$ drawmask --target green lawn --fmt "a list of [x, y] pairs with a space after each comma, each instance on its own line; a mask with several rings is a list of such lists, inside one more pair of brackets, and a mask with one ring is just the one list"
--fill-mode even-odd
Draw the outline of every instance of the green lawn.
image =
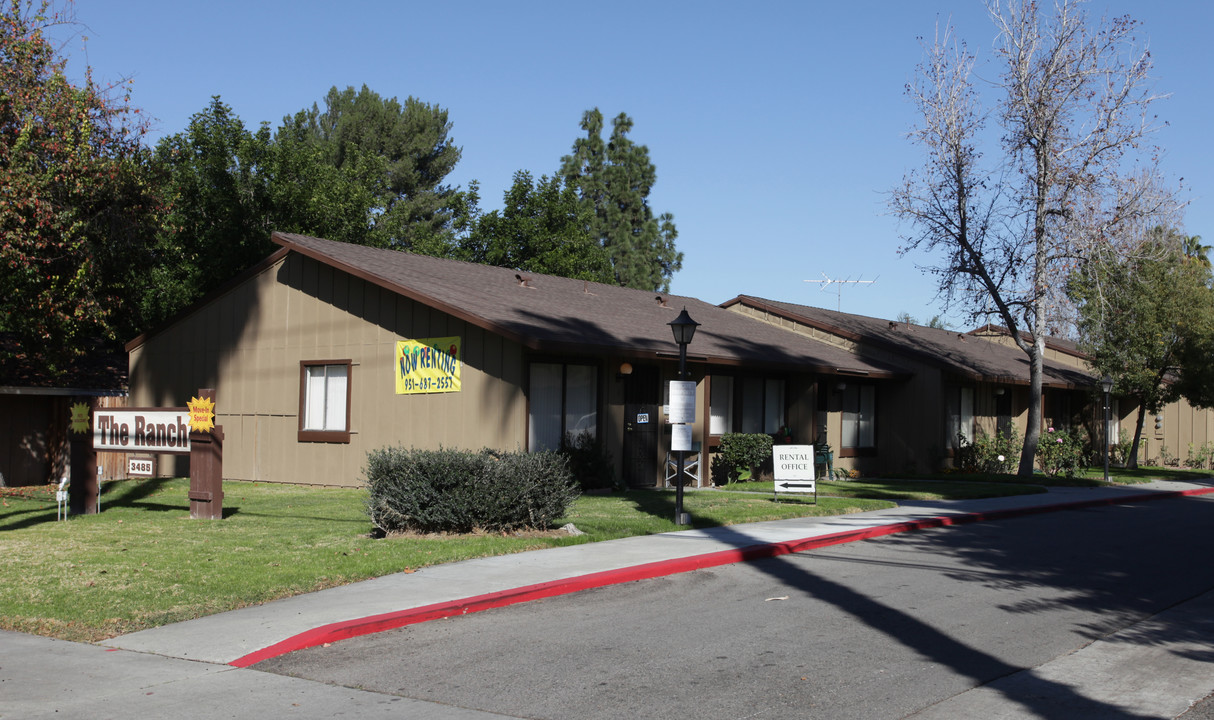
[[[0, 628], [77, 640], [90, 641], [364, 579], [463, 559], [681, 529], [672, 522], [674, 493], [654, 491], [582, 496], [562, 523], [572, 522], [586, 535], [572, 536], [565, 533], [489, 534], [371, 538], [372, 527], [363, 509], [365, 493], [359, 489], [310, 488], [262, 483], [225, 482], [224, 521], [189, 519], [186, 479], [108, 482], [103, 486], [102, 513], [57, 523], [53, 489], [47, 487], [0, 494], [0, 535], [5, 550], [0, 558]], [[887, 507], [890, 503], [877, 500], [825, 499], [818, 504], [776, 503], [764, 496], [700, 491], [686, 493], [685, 507], [697, 527], [813, 515], [833, 515]]]
[[[103, 485], [102, 513], [57, 523], [53, 488], [0, 489], [0, 628], [90, 642], [124, 633], [392, 573], [471, 558], [676, 530], [673, 491], [646, 491], [582, 496], [559, 524], [571, 522], [586, 535], [571, 536], [563, 532], [408, 536], [375, 539], [363, 507], [365, 492], [360, 489], [311, 488], [263, 483], [225, 482], [225, 520], [190, 520], [187, 496], [188, 480], [116, 481]], [[821, 482], [817, 505], [810, 496], [783, 495], [773, 502], [771, 483], [737, 484], [723, 490], [688, 490], [684, 503], [695, 528], [816, 515], [836, 515], [890, 507], [893, 500], [989, 497], [1042, 491], [1038, 485], [1025, 485], [1012, 476], [982, 477], [948, 476], [947, 482], [936, 479]], [[1123, 483], [1154, 477], [1198, 479], [1210, 473], [1145, 468], [1137, 473], [1116, 473]]]

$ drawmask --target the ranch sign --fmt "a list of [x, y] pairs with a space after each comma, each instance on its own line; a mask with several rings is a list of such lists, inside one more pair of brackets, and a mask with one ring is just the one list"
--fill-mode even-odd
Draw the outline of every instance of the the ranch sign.
[[115, 410], [107, 409], [94, 411], [93, 434], [93, 449], [99, 451], [155, 453], [175, 453], [182, 454], [190, 452], [190, 411], [186, 408], [162, 408], [146, 409], [135, 408]]

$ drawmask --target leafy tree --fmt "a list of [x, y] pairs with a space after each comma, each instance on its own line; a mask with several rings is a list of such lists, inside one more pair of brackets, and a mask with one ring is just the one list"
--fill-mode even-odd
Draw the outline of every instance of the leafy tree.
[[[998, 101], [992, 113], [982, 106], [972, 75], [975, 58], [946, 31], [932, 43], [908, 93], [923, 117], [911, 138], [925, 150], [926, 162], [891, 193], [891, 209], [914, 228], [901, 252], [919, 249], [934, 252], [939, 259], [933, 267], [946, 305], [959, 300], [974, 320], [999, 319], [1029, 360], [1030, 400], [1019, 474], [1031, 475], [1041, 430], [1045, 340], [1070, 270], [1099, 247], [1123, 236], [1125, 225], [1160, 211], [1167, 198], [1156, 189], [1152, 158], [1138, 158], [1136, 152], [1152, 128], [1149, 53], [1132, 51], [1135, 22], [1124, 17], [1091, 25], [1074, 0], [1059, 0], [1052, 18], [1043, 18], [1033, 0], [1013, 0], [1006, 5], [992, 5], [991, 15], [997, 30], [996, 52], [1004, 70], [990, 82]], [[998, 132], [987, 132], [987, 117], [997, 118]], [[982, 148], [994, 144], [993, 162], [985, 159]]]
[[537, 183], [526, 170], [515, 173], [513, 186], [504, 194], [504, 207], [479, 217], [464, 247], [463, 254], [472, 261], [534, 272], [602, 282], [613, 282], [614, 276], [606, 252], [588, 232], [591, 210], [581, 202], [573, 188], [563, 184], [559, 177], [542, 176]]
[[[926, 324], [926, 327], [937, 329], [949, 329], [948, 323], [938, 314], [932, 317]], [[907, 312], [903, 311], [896, 318], [896, 322], [906, 324], [918, 324], [918, 320]]]
[[[1137, 399], [1139, 407], [1132, 448], [1128, 458], [1129, 467], [1137, 467], [1137, 456], [1146, 414], [1154, 414], [1181, 395], [1186, 385], [1173, 381], [1188, 374], [1189, 366], [1181, 361], [1186, 346], [1205, 342], [1214, 327], [1214, 298], [1208, 286], [1212, 271], [1199, 263], [1186, 261], [1184, 236], [1157, 227], [1134, 255], [1126, 259], [1107, 249], [1088, 260], [1082, 271], [1072, 274], [1069, 290], [1079, 309], [1080, 347], [1091, 356], [1096, 373], [1114, 378], [1116, 393]], [[1206, 358], [1191, 358], [1195, 372], [1210, 362]]]
[[1209, 252], [1214, 248], [1208, 245], [1201, 244], [1201, 236], [1193, 235], [1195, 236], [1183, 236], [1183, 252], [1186, 258], [1195, 260], [1204, 267], [1208, 269], [1212, 268]]
[[157, 245], [159, 263], [153, 270], [153, 282], [144, 300], [145, 314], [154, 321], [162, 320], [268, 255], [273, 250], [268, 237], [274, 228], [270, 187], [273, 150], [271, 132], [265, 124], [253, 133], [217, 95], [205, 109], [193, 115], [186, 131], [162, 138], [155, 149], [155, 159], [165, 176], [165, 197], [170, 206]]
[[[268, 167], [274, 229], [305, 234], [358, 244], [375, 244], [371, 236], [375, 214], [378, 208], [377, 189], [383, 170], [383, 157], [362, 153], [349, 153], [339, 167], [331, 163], [325, 149], [318, 145], [301, 123], [284, 121], [274, 137], [272, 161]], [[307, 113], [302, 110], [295, 118]]]
[[[424, 193], [420, 177], [445, 175], [450, 169], [436, 158], [417, 160], [416, 146], [432, 147], [434, 132], [446, 132], [445, 112], [437, 120], [425, 121], [435, 109], [410, 100], [404, 109], [364, 88], [361, 93], [330, 91], [326, 113], [314, 107], [286, 118], [274, 134], [266, 123], [251, 131], [217, 95], [205, 110], [195, 114], [186, 130], [161, 140], [154, 156], [167, 177], [166, 186], [172, 209], [159, 237], [160, 262], [153, 271], [153, 283], [144, 302], [147, 315], [155, 320], [163, 319], [267, 256], [273, 249], [269, 239], [272, 230], [304, 233], [347, 242], [408, 249], [438, 255], [450, 254], [455, 215], [476, 200], [475, 194], [455, 193], [434, 186]], [[417, 209], [427, 207], [425, 195], [446, 197], [442, 219]], [[458, 158], [458, 149], [435, 151], [444, 164]]]
[[284, 121], [283, 131], [301, 131], [319, 149], [324, 160], [333, 167], [364, 179], [375, 198], [367, 244], [433, 254], [448, 254], [454, 239], [452, 224], [461, 201], [459, 191], [442, 183], [461, 157], [461, 151], [448, 136], [451, 127], [446, 110], [410, 97], [402, 103], [395, 98], [385, 99], [364, 85], [361, 89], [332, 87], [324, 100], [325, 108], [322, 112], [317, 105]]
[[55, 376], [97, 339], [111, 343], [126, 339], [139, 323], [134, 301], [142, 290], [142, 270], [148, 261], [151, 232], [159, 206], [139, 140], [147, 129], [127, 100], [125, 85], [99, 86], [88, 71], [79, 86], [69, 81], [65, 73], [66, 58], [59, 56], [46, 35], [52, 27], [73, 21], [44, 1], [8, 0], [0, 14], [0, 263], [0, 328], [17, 340], [16, 358]]
[[681, 268], [683, 255], [674, 248], [677, 232], [672, 215], [668, 213], [655, 217], [648, 203], [648, 197], [657, 176], [646, 146], [634, 144], [627, 134], [633, 129], [633, 120], [622, 112], [612, 121], [613, 129], [608, 143], [602, 140], [603, 115], [596, 107], [584, 113], [580, 126], [588, 135], [575, 141], [572, 154], [563, 157], [560, 174], [568, 185], [576, 189], [583, 203], [592, 209], [591, 232], [609, 256], [617, 284], [638, 289], [668, 291], [671, 277]]

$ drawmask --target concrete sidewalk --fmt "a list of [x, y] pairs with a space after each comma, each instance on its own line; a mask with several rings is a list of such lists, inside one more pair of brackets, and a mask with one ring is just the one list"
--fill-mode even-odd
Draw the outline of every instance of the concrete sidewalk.
[[424, 621], [603, 586], [923, 528], [1081, 506], [1104, 504], [1176, 494], [1214, 492], [1214, 488], [1185, 483], [1160, 482], [1128, 488], [1057, 488], [1042, 494], [968, 501], [913, 502], [896, 508], [853, 515], [795, 519], [675, 532], [464, 561], [393, 575], [122, 636], [104, 642], [104, 646], [179, 658], [244, 667], [290, 651]]
[[[241, 668], [292, 650], [408, 624], [607, 585], [911, 530], [1066, 509], [1214, 492], [1214, 486], [1159, 481], [1131, 488], [1058, 488], [1044, 494], [971, 501], [914, 502], [887, 510], [844, 516], [788, 520], [639, 537], [453, 563], [372, 580], [114, 638], [97, 646], [0, 632], [0, 718], [165, 716], [189, 708], [188, 715], [199, 718], [255, 716], [329, 717], [356, 713], [364, 717], [490, 718], [500, 716], [277, 676]], [[1115, 685], [1117, 701], [1135, 713], [1154, 709], [1141, 717], [1173, 717], [1214, 690], [1214, 664], [1196, 661], [1192, 646], [1170, 648], [1170, 638], [1160, 637], [1144, 646], [1116, 644], [1117, 660], [1111, 665], [1109, 646], [1098, 642], [1076, 653], [1000, 682], [1028, 683], [1037, 675], [1106, 697]], [[1026, 717], [1000, 705], [1000, 688], [978, 688], [925, 711], [922, 717]], [[1214, 607], [1212, 593], [1170, 612], [1206, 612]], [[1175, 678], [1165, 688], [1135, 685], [1136, 678]]]

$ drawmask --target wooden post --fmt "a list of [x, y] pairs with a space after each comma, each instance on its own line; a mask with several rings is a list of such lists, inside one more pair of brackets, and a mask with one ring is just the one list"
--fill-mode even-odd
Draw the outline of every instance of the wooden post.
[[[189, 494], [191, 518], [198, 519], [223, 519], [222, 460], [223, 430], [221, 426], [215, 426], [211, 432], [190, 431], [190, 487]], [[198, 389], [198, 399], [208, 398], [214, 403], [216, 395], [214, 389]]]
[[68, 490], [70, 514], [96, 514], [99, 510], [99, 484], [97, 472], [97, 454], [93, 447], [93, 415], [97, 406], [97, 397], [76, 398], [74, 403], [86, 403], [89, 409], [88, 431], [84, 433], [70, 433], [70, 484]]

